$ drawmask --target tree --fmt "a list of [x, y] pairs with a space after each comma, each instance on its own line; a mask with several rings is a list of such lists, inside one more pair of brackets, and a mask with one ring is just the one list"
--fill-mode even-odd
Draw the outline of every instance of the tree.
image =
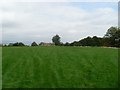
[[118, 28], [118, 30], [115, 35], [115, 45], [116, 47], [120, 47], [120, 28]]
[[21, 42], [17, 42], [15, 43], [9, 43], [8, 47], [9, 46], [24, 46], [26, 45]]
[[44, 43], [45, 42], [40, 42], [39, 46], [43, 45]]
[[76, 41], [75, 41], [70, 44], [68, 45], [73, 46], [80, 46], [80, 42]]
[[19, 46], [19, 43], [17, 42], [12, 44], [14, 45], [12, 46]]
[[63, 45], [66, 46], [70, 46], [70, 43], [67, 42]]
[[[120, 28], [114, 27], [110, 27], [103, 38], [103, 39], [108, 41], [104, 41], [106, 42], [108, 46], [116, 47], [120, 46], [119, 44], [120, 34]], [[108, 39], [106, 39], [106, 38], [107, 38]]]
[[54, 45], [60, 45], [61, 44], [60, 41], [60, 36], [59, 35], [55, 35], [54, 37], [53, 35], [52, 42], [56, 44]]
[[30, 45], [33, 46], [38, 46], [36, 42], [34, 42]]
[[116, 27], [110, 27], [107, 31], [104, 37], [109, 38], [114, 37], [116, 33], [118, 30], [118, 28]]
[[25, 44], [21, 42], [20, 43], [19, 41], [18, 46], [25, 46]]
[[88, 37], [83, 39], [79, 41], [82, 46], [92, 46], [92, 39], [89, 35]]
[[92, 46], [101, 46], [102, 45], [101, 42], [102, 38], [96, 37], [98, 36], [93, 36], [92, 41]]

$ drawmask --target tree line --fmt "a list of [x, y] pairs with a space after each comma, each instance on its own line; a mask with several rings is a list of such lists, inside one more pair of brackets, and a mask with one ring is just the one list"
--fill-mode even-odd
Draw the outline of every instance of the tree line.
[[[48, 45], [63, 46], [99, 46], [114, 47], [120, 47], [120, 28], [116, 27], [110, 27], [107, 31], [105, 35], [103, 37], [99, 37], [95, 36], [91, 37], [89, 36], [78, 41], [73, 41], [72, 43], [66, 42], [67, 43], [62, 43], [60, 39], [62, 38], [58, 35], [53, 36], [52, 39], [53, 44], [49, 43], [45, 43], [41, 42], [42, 43], [38, 44], [35, 42], [31, 43], [31, 46], [35, 46]], [[7, 45], [3, 45], [6, 46], [28, 46], [21, 42], [17, 42], [15, 43], [10, 43]]]
[[95, 36], [91, 37], [89, 36], [85, 38], [78, 41], [75, 41], [71, 43], [66, 43], [65, 46], [99, 46], [114, 47], [120, 47], [120, 28], [114, 27], [110, 27], [107, 31], [105, 35], [103, 37], [99, 37]]

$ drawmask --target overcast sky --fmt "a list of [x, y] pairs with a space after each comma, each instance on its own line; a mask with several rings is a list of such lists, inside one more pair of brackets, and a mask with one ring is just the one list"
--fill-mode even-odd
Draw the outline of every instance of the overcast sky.
[[79, 40], [88, 36], [96, 36], [94, 35], [101, 37], [105, 34], [108, 28], [112, 26], [117, 26], [118, 22], [118, 3], [116, 2], [68, 2], [65, 0], [66, 2], [55, 2], [55, 0], [51, 0], [54, 2], [4, 2], [1, 7], [0, 10], [2, 14], [0, 14], [0, 20], [2, 20], [2, 33], [0, 30], [0, 32], [3, 36], [2, 41], [3, 39], [3, 43], [19, 42], [23, 42], [27, 44], [29, 44], [34, 41], [38, 43], [43, 42], [51, 42], [51, 38], [56, 34], [60, 35], [62, 43], [63, 42], [71, 42], [77, 40]]

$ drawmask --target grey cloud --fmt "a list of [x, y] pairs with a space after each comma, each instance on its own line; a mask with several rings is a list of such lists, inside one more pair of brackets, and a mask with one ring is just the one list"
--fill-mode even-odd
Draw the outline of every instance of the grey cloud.
[[[4, 42], [21, 41], [27, 43], [29, 43], [33, 41], [40, 42], [42, 41], [47, 42], [51, 42], [51, 39], [53, 35], [58, 34], [60, 35], [63, 42], [69, 41], [70, 42], [76, 40], [78, 40], [87, 36], [88, 35], [92, 36], [94, 35], [103, 36], [107, 29], [108, 28], [112, 25], [115, 25], [116, 23], [116, 18], [115, 18], [117, 15], [116, 11], [111, 12], [107, 9], [103, 8], [100, 12], [92, 10], [90, 11], [89, 12], [84, 9], [74, 7], [69, 5], [70, 6], [65, 5], [61, 6], [62, 5], [56, 6], [57, 5], [53, 6], [51, 4], [47, 3], [42, 4], [37, 2], [35, 3], [28, 3], [25, 2], [21, 3], [14, 3], [13, 7], [12, 5], [5, 8], [9, 8], [8, 11], [4, 11], [8, 13], [7, 14], [12, 12], [11, 16], [13, 16], [12, 18], [6, 15], [6, 16], [8, 20], [4, 19], [2, 24], [4, 28], [5, 32], [3, 33], [4, 37], [3, 40]], [[108, 13], [106, 14], [103, 13], [107, 11], [108, 10]], [[115, 12], [115, 14], [112, 13]], [[113, 17], [113, 19], [110, 18]]]
[[2, 21], [2, 26], [3, 30], [5, 28], [17, 28], [15, 27], [19, 26], [16, 22], [6, 21]]

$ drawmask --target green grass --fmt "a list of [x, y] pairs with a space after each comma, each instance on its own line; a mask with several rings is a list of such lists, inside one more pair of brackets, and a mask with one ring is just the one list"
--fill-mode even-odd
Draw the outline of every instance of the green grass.
[[2, 71], [3, 79], [3, 88], [93, 88], [114, 88], [118, 87], [118, 51], [117, 49], [107, 48], [102, 48], [92, 47], [94, 48], [88, 47], [3, 47], [2, 63], [3, 73]]
[[0, 47], [0, 89], [2, 89], [2, 47]]

